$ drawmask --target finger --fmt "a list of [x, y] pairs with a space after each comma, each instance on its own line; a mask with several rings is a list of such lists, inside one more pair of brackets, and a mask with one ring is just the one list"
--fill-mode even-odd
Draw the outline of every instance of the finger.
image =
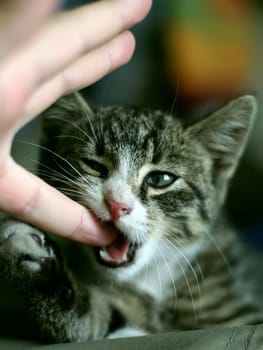
[[41, 0], [36, 2], [35, 0], [1, 0], [0, 5], [0, 31], [1, 35], [0, 48], [0, 60], [7, 56], [12, 50], [17, 50], [19, 45], [29, 39], [32, 34], [36, 32], [37, 28], [40, 28], [47, 16], [55, 9], [58, 4], [59, 0]]
[[27, 120], [38, 114], [54, 102], [61, 96], [70, 92], [75, 91], [90, 85], [117, 68], [129, 61], [134, 51], [135, 43], [133, 35], [129, 32], [124, 32], [106, 44], [79, 59], [79, 60], [46, 84], [37, 91], [29, 101], [23, 114]]
[[113, 228], [109, 225], [103, 224], [96, 219], [94, 215], [81, 206], [50, 186], [34, 175], [28, 172], [17, 164], [10, 158], [7, 162], [0, 167], [0, 190], [1, 196], [0, 205], [0, 209], [22, 220], [30, 223], [41, 229], [78, 241], [95, 245], [103, 246], [111, 244], [116, 234]]
[[111, 39], [127, 28], [140, 21], [147, 13], [151, 4], [151, 0], [106, 0], [91, 4], [75, 10], [56, 16], [53, 21], [37, 38], [23, 53], [13, 58], [13, 61], [9, 60], [8, 65], [2, 68], [0, 86], [1, 111], [2, 117], [2, 128], [10, 129], [10, 125], [14, 125], [21, 117], [17, 111], [23, 109], [23, 106], [36, 89], [65, 69], [81, 56]]
[[27, 64], [30, 60], [35, 72], [39, 72], [34, 78], [34, 87], [38, 86], [42, 84], [74, 62], [76, 59], [100, 46], [144, 18], [149, 9], [150, 0], [106, 0], [87, 5], [54, 17], [53, 22], [49, 25], [48, 30], [44, 31], [42, 36], [38, 37], [36, 42], [32, 44], [25, 57]]

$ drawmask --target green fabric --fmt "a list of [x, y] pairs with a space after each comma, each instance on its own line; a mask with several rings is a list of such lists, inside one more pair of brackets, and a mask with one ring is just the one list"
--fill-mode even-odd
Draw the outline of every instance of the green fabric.
[[[0, 337], [0, 350], [27, 350], [31, 348], [31, 347], [35, 345], [33, 342], [19, 340], [9, 339], [1, 339]], [[41, 347], [40, 348], [41, 350]]]
[[80, 344], [62, 344], [43, 346], [40, 345], [40, 337], [32, 322], [27, 317], [24, 303], [20, 299], [18, 293], [2, 279], [0, 277], [0, 350], [23, 350], [23, 349], [36, 350], [119, 350], [123, 349], [128, 350], [140, 349], [147, 350], [246, 350], [263, 350], [263, 325], [238, 327], [236, 328], [220, 328], [207, 330], [191, 331], [184, 331], [150, 335], [145, 337], [124, 338], [111, 340], [96, 341]]
[[237, 350], [258, 350], [263, 349], [263, 325], [248, 326], [233, 328], [194, 331], [176, 332], [150, 335], [151, 336], [98, 341], [86, 343], [61, 344], [44, 346], [30, 346], [30, 343], [10, 341], [0, 339], [0, 349], [7, 350], [25, 349], [34, 350], [82, 350], [86, 349], [93, 350], [132, 350], [136, 349], [151, 350]]

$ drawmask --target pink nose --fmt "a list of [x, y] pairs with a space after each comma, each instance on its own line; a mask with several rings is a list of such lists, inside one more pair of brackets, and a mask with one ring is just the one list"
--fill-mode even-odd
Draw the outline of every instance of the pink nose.
[[132, 210], [127, 204], [115, 201], [111, 199], [107, 199], [106, 202], [108, 207], [109, 213], [110, 211], [111, 218], [114, 223], [120, 218], [123, 216], [128, 215], [131, 211]]

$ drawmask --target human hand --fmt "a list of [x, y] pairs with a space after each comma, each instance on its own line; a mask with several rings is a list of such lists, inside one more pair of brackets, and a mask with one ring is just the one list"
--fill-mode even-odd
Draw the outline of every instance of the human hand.
[[17, 0], [2, 0], [0, 4], [0, 108], [1, 112], [0, 127], [0, 210], [8, 213], [41, 229], [82, 242], [103, 246], [111, 243], [114, 237], [114, 230], [109, 226], [98, 221], [93, 214], [17, 164], [10, 155], [11, 146], [15, 134], [21, 127], [54, 102], [59, 97], [72, 91], [80, 89], [95, 82], [113, 70], [128, 62], [133, 53], [135, 42], [133, 36], [127, 29], [144, 18], [151, 7], [151, 0], [106, 0], [86, 5], [68, 12], [51, 14], [58, 2], [55, 0], [29, 1]]

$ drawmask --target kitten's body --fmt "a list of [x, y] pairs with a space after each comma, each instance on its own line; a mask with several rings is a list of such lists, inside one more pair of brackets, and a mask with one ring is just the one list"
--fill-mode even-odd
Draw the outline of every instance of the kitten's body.
[[223, 221], [219, 215], [229, 181], [241, 156], [255, 113], [255, 100], [248, 95], [231, 103], [213, 115], [194, 125], [184, 126], [177, 120], [160, 112], [122, 108], [106, 108], [92, 111], [78, 95], [72, 95], [61, 100], [46, 112], [44, 128], [45, 138], [43, 144], [50, 151], [42, 154], [40, 172], [45, 179], [93, 211], [102, 220], [114, 222], [117, 230], [122, 233], [114, 243], [105, 249], [96, 249], [68, 241], [58, 241], [59, 251], [45, 235], [27, 225], [13, 221], [4, 221], [1, 228], [0, 245], [0, 260], [12, 276], [13, 280], [25, 294], [31, 308], [43, 331], [57, 341], [84, 340], [178, 329], [192, 329], [222, 325], [228, 326], [263, 322], [263, 304], [260, 297], [262, 283], [253, 275], [256, 258], [254, 254], [250, 255], [240, 240]]

